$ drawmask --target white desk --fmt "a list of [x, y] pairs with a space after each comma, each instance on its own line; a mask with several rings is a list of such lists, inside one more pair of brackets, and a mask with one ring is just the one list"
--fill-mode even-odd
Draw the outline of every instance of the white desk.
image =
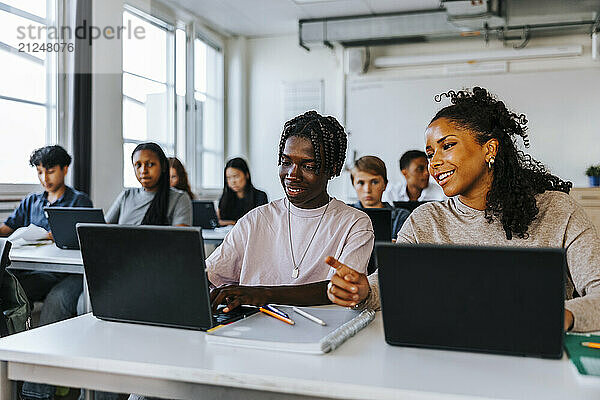
[[[41, 271], [84, 274], [82, 257], [80, 250], [67, 250], [61, 249], [52, 244], [43, 244], [45, 245], [13, 247], [10, 252], [11, 266], [10, 268], [15, 269], [34, 270]], [[221, 243], [226, 235], [229, 231], [219, 229], [215, 230], [208, 230], [202, 230], [202, 235], [205, 242], [217, 245]]]
[[83, 274], [83, 262], [80, 250], [64, 250], [57, 247], [53, 244], [45, 244], [37, 246], [24, 246], [11, 248], [10, 252], [11, 268], [16, 269], [34, 270], [41, 271]]
[[204, 242], [209, 244], [218, 245], [222, 242], [227, 234], [230, 230], [220, 228], [218, 229], [202, 229], [202, 234]]
[[100, 321], [89, 314], [76, 318], [0, 339], [0, 400], [7, 400], [11, 394], [8, 380], [30, 380], [60, 385], [171, 398], [205, 399], [216, 398], [273, 399], [337, 398], [342, 399], [490, 399], [600, 399], [600, 380], [582, 381], [567, 359], [551, 360], [396, 347], [384, 343], [381, 316], [377, 316], [373, 323], [331, 354], [321, 356], [273, 352], [207, 344], [203, 332]]

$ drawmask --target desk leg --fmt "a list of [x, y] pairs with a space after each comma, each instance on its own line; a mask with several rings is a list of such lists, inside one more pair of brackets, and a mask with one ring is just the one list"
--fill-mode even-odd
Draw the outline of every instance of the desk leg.
[[0, 361], [0, 400], [12, 400], [13, 385], [11, 381], [9, 381], [8, 376], [7, 361]]
[[[84, 271], [83, 278], [83, 302], [84, 312], [87, 313], [91, 312], [91, 304], [89, 296], [89, 291], [87, 283], [87, 280]], [[93, 395], [91, 390], [81, 389], [83, 392], [84, 396], [84, 400], [93, 400]]]
[[91, 308], [91, 304], [89, 296], [89, 291], [86, 277], [84, 272], [83, 277], [83, 303], [84, 313], [88, 313], [92, 311]]

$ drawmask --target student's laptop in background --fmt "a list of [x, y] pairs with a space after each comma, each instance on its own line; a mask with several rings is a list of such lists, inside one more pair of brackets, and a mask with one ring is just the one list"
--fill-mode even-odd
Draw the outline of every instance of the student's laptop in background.
[[431, 201], [394, 201], [392, 205], [396, 208], [402, 208], [407, 210], [410, 212], [414, 211], [417, 207]]
[[[391, 242], [392, 238], [392, 225], [391, 216], [392, 210], [388, 209], [374, 208], [364, 208], [360, 211], [364, 211], [370, 218], [373, 226], [375, 241]], [[377, 261], [375, 255], [375, 249], [373, 249], [367, 267], [367, 275], [372, 274], [377, 268]]]
[[360, 210], [364, 211], [370, 218], [373, 226], [374, 231], [375, 241], [381, 241], [390, 242], [392, 238], [392, 224], [391, 215], [392, 211], [391, 209], [375, 208], [365, 208]]
[[88, 285], [93, 314], [100, 319], [193, 329], [206, 330], [221, 324], [232, 322], [257, 311], [250, 307], [238, 307], [231, 312], [213, 315], [209, 297], [209, 283], [205, 272], [204, 247], [200, 228], [85, 224], [77, 224], [77, 230], [79, 235], [85, 272]]
[[56, 246], [63, 249], [79, 249], [79, 244], [76, 229], [76, 224], [80, 222], [83, 223], [104, 223], [105, 221], [102, 209], [96, 208], [70, 207], [44, 207], [49, 223], [50, 229], [55, 242]]
[[192, 200], [193, 214], [193, 226], [199, 226], [205, 229], [213, 229], [219, 226], [218, 220], [213, 201], [208, 201]]
[[432, 245], [389, 245], [380, 243], [375, 246], [379, 265], [379, 280], [385, 337], [388, 343], [394, 345], [518, 355], [560, 359], [562, 355], [566, 263], [564, 249], [546, 249], [503, 247], [475, 247]]

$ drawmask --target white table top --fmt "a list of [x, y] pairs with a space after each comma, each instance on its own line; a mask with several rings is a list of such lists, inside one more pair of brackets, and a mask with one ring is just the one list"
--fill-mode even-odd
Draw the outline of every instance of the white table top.
[[49, 244], [14, 247], [10, 249], [10, 259], [14, 262], [32, 262], [41, 263], [60, 264], [83, 265], [81, 253], [79, 250], [66, 250], [58, 248], [53, 242]]
[[446, 351], [393, 347], [384, 343], [381, 317], [379, 313], [374, 322], [331, 354], [319, 356], [237, 348], [206, 343], [203, 332], [101, 321], [90, 314], [0, 339], [0, 360], [104, 372], [176, 381], [336, 398], [357, 399], [462, 399], [466, 398], [541, 399], [600, 399], [600, 380], [580, 378], [566, 357], [561, 360], [550, 360]]
[[227, 234], [228, 232], [229, 234], [230, 229], [216, 228], [218, 229], [202, 229], [202, 233], [203, 239], [208, 240], [223, 240]]
[[[55, 244], [51, 243], [50, 244], [22, 246], [10, 248], [10, 259], [14, 262], [29, 262], [57, 264], [83, 265], [83, 262], [80, 250], [67, 250], [58, 248]], [[202, 230], [203, 238], [209, 240], [223, 240], [226, 235], [229, 231], [220, 229], [214, 230]]]

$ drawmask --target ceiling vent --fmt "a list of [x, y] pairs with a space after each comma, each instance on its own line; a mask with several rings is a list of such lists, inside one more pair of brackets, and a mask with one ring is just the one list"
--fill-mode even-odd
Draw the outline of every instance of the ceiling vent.
[[462, 0], [444, 0], [441, 4], [446, 10], [448, 21], [454, 25], [467, 30], [478, 30], [485, 29], [486, 26], [491, 26], [493, 27], [502, 26], [506, 23], [505, 19], [501, 17], [502, 13], [500, 0], [470, 0], [466, 1]]
[[542, 35], [589, 32], [599, 16], [600, 0], [591, 0], [572, 2], [561, 0], [532, 0], [527, 2], [520, 0], [441, 0], [440, 9], [397, 13], [311, 19], [299, 20], [299, 44], [306, 49], [316, 45], [324, 45], [332, 47], [333, 43], [339, 43], [345, 47], [366, 46], [423, 42], [438, 39], [447, 39], [461, 37], [478, 36], [488, 40], [492, 35], [503, 41], [520, 41], [519, 48], [525, 47], [531, 34]]
[[504, 25], [504, 19], [496, 14], [498, 10], [490, 7], [494, 2], [486, 1], [481, 4], [477, 1], [450, 1], [441, 3], [447, 8], [421, 11], [384, 14], [299, 20], [300, 45], [308, 49], [311, 45], [324, 44], [329, 46], [333, 43], [340, 43], [345, 46], [364, 46], [424, 41], [428, 38], [443, 38], [463, 35], [467, 32], [484, 29], [485, 25]]

